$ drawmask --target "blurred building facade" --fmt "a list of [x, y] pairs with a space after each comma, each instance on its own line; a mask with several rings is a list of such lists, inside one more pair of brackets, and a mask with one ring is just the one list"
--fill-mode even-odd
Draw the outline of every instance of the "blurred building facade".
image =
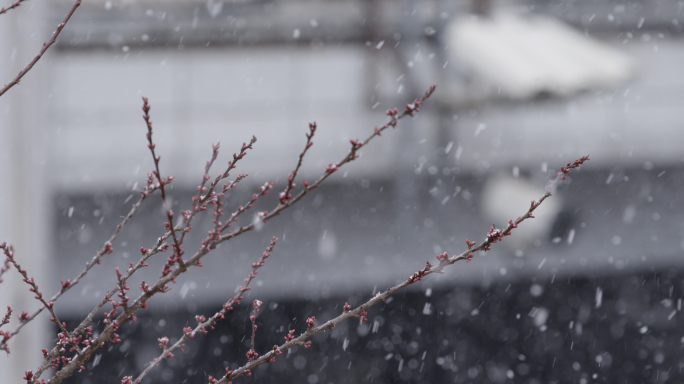
[[[307, 123], [317, 120], [319, 129], [301, 177], [311, 179], [346, 153], [348, 140], [365, 137], [384, 120], [384, 110], [409, 102], [434, 83], [439, 90], [414, 120], [383, 136], [317, 195], [240, 243], [224, 245], [206, 269], [195, 273], [152, 307], [187, 311], [221, 303], [246, 274], [273, 234], [284, 239], [254, 291], [266, 298], [328, 298], [350, 293], [370, 293], [407, 276], [440, 251], [461, 252], [465, 237], [480, 239], [492, 223], [505, 224], [486, 209], [498, 201], [511, 202], [513, 218], [520, 213], [560, 165], [588, 153], [593, 160], [564, 188], [528, 240], [502, 248], [432, 283], [436, 287], [454, 286], [454, 281], [483, 286], [499, 279], [566, 276], [592, 277], [645, 270], [654, 265], [679, 267], [684, 244], [683, 213], [676, 192], [681, 185], [683, 100], [684, 79], [677, 74], [684, 59], [683, 14], [673, 2], [416, 1], [103, 1], [83, 3], [53, 49], [19, 87], [3, 97], [0, 133], [12, 152], [3, 153], [2, 178], [9, 181], [0, 198], [7, 215], [0, 221], [0, 238], [33, 247], [33, 263], [52, 265], [53, 275], [34, 267], [51, 288], [78, 272], [113, 230], [152, 169], [141, 114], [141, 96], [149, 97], [163, 173], [174, 174], [175, 204], [182, 210], [199, 179], [213, 142], [221, 142], [224, 160], [254, 134], [259, 140], [239, 171], [251, 176], [230, 202], [240, 204], [261, 183], [273, 179], [281, 188], [303, 146]], [[120, 257], [110, 259], [64, 298], [57, 308], [67, 317], [88, 309], [88, 298], [100, 297], [116, 278], [111, 267], [129, 264], [140, 246], [148, 246], [162, 230], [159, 202], [151, 202], [114, 245]], [[60, 0], [41, 10], [24, 7], [3, 19], [34, 20], [2, 26], [9, 31], [1, 37], [4, 77], [9, 78], [50, 30], [36, 31], [35, 25], [56, 25], [70, 4]], [[198, 222], [197, 241], [210, 221]], [[153, 281], [158, 268], [140, 277]], [[492, 179], [512, 181], [491, 187]], [[192, 309], [179, 300], [192, 297]], [[35, 237], [51, 240], [33, 244]]]

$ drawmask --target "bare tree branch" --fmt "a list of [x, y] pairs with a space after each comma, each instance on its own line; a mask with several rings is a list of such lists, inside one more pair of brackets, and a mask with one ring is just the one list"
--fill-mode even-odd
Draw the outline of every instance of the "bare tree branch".
[[[81, 4], [81, 0], [76, 0], [72, 7], [68, 12], [63, 20], [57, 27], [50, 38], [43, 46], [39, 52], [32, 61], [27, 64], [17, 75], [17, 76], [4, 86], [0, 91], [0, 96], [1, 96], [14, 86], [19, 84], [20, 81], [33, 67], [42, 57], [49, 48], [55, 43], [57, 38], [75, 11]], [[20, 2], [18, 2], [10, 6], [12, 8], [18, 6]]]
[[12, 9], [16, 8], [20, 6], [22, 2], [26, 1], [28, 0], [19, 0], [7, 7], [6, 8], [4, 7], [0, 9], [0, 14], [3, 14]]

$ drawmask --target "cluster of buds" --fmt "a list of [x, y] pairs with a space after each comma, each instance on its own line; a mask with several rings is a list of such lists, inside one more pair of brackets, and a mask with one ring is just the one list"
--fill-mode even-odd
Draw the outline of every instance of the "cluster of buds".
[[561, 171], [557, 175], [561, 180], [565, 180], [567, 178], [563, 175], [569, 173], [572, 169], [577, 168], [581, 165], [586, 161], [590, 160], [588, 155], [587, 155], [575, 160], [574, 162], [570, 162], [565, 166], [561, 166]]
[[352, 146], [352, 151], [354, 152], [361, 148], [363, 146], [363, 142], [361, 140], [357, 139], [352, 139], [351, 138], [350, 143]]
[[291, 341], [295, 339], [294, 332], [295, 334], [295, 330], [293, 328], [291, 331], [290, 329], [288, 333], [284, 338], [286, 342], [287, 342]]
[[115, 251], [114, 250], [110, 242], [106, 242], [104, 246], [104, 249], [103, 254], [111, 254]]
[[254, 300], [253, 303], [253, 312], [251, 316], [250, 315], [250, 320], [253, 324], [253, 330], [256, 331], [257, 327], [258, 326], [254, 325], [256, 317], [263, 303], [259, 300]]
[[[76, 336], [65, 331], [58, 333], [57, 352], [60, 355], [51, 355], [47, 349], [42, 349], [43, 356], [47, 359], [51, 357], [49, 366], [53, 369], [59, 368], [60, 364], [66, 365], [72, 362], [73, 358], [64, 355], [68, 348], [69, 352], [75, 353], [78, 355], [84, 352], [77, 346], [80, 344], [87, 348], [91, 346], [94, 342], [92, 338], [92, 327], [90, 326], [84, 329], [83, 334]], [[79, 362], [80, 369], [85, 369], [84, 362]], [[62, 323], [61, 329], [66, 330], [66, 323]], [[119, 337], [115, 333], [113, 337]]]
[[426, 276], [433, 266], [429, 261], [426, 261], [426, 265], [425, 268], [413, 273], [407, 280], [409, 284], [412, 284], [423, 279], [424, 276]]
[[359, 319], [361, 324], [366, 323], [367, 321], [367, 312], [364, 310], [362, 310], [359, 314]]
[[254, 349], [250, 349], [246, 354], [246, 355], [250, 361], [251, 361], [259, 357], [259, 355]]
[[65, 281], [60, 280], [60, 281], [62, 288], [63, 291], [68, 289], [70, 288], [72, 283], [71, 280], [68, 279]]
[[118, 291], [117, 295], [121, 301], [117, 303], [116, 302], [112, 302], [114, 306], [120, 306], [127, 310], [128, 306], [128, 303], [130, 299], [126, 294], [129, 289], [126, 279], [124, 279], [118, 267], [115, 268], [117, 279], [117, 287]]
[[506, 232], [501, 229], [496, 228], [495, 225], [492, 225], [487, 234], [485, 240], [485, 245], [484, 250], [486, 251], [491, 250], [491, 244], [497, 243], [497, 242], [502, 240], [504, 236], [510, 235], [510, 231]]
[[[273, 356], [276, 356], [282, 354], [282, 352], [278, 346], [276, 345], [274, 345], [272, 351], [273, 349]], [[271, 357], [268, 361], [270, 363], [276, 362], [275, 361], [275, 357]]]
[[140, 289], [146, 294], [150, 292], [150, 288], [149, 284], [148, 284], [143, 280], [140, 285]]
[[315, 323], [315, 316], [310, 316], [306, 321], [306, 322], [308, 329], [310, 329], [314, 327]]
[[183, 333], [185, 337], [189, 337], [191, 338], [195, 336], [195, 332], [194, 331], [191, 327], [187, 326], [183, 328]]
[[23, 378], [26, 382], [28, 384], [44, 384], [46, 383], [45, 379], [34, 380], [34, 376], [33, 371], [29, 370], [30, 371], [25, 371], [25, 374]]
[[[436, 259], [440, 262], [446, 264], [448, 264], [451, 260], [447, 252], [445, 252], [441, 254], [436, 256]], [[441, 273], [444, 273], [442, 270]]]
[[391, 108], [393, 109], [389, 109], [386, 111], [386, 115], [390, 117], [390, 121], [381, 128], [383, 129], [389, 127], [396, 128], [398, 124], [398, 119], [402, 117], [399, 114], [399, 110], [396, 108]]
[[339, 168], [339, 166], [335, 163], [331, 163], [333, 164], [330, 164], [325, 167], [325, 171], [329, 173], [333, 173], [337, 171]]
[[203, 334], [207, 334], [208, 332], [205, 325], [204, 324], [207, 320], [205, 316], [203, 315], [196, 315], [195, 318], [198, 323], [199, 331], [203, 333]]
[[350, 143], [352, 147], [351, 150], [348, 155], [347, 159], [348, 161], [352, 161], [356, 159], [360, 156], [357, 152], [364, 144], [361, 140], [357, 139], [352, 139], [351, 138]]
[[494, 224], [489, 230], [486, 236], [486, 241], [491, 244], [495, 243], [503, 238], [505, 232], [501, 229], [496, 228]]
[[398, 116], [399, 112], [400, 111], [396, 108], [390, 108], [392, 109], [388, 109], [385, 114], [390, 117], [393, 118], [397, 116]]
[[[142, 196], [146, 198], [150, 195], [155, 191], [161, 188], [161, 184], [157, 182], [156, 178], [154, 173], [148, 173], [147, 176], [148, 176], [146, 184], [140, 192]], [[163, 179], [164, 184], [170, 184], [173, 180], [173, 175]]]
[[159, 347], [164, 350], [165, 349], [167, 349], [169, 341], [168, 337], [165, 336], [157, 339], [159, 343]]
[[[229, 166], [228, 169], [233, 169], [236, 167], [235, 163], [246, 155], [246, 150], [249, 149], [253, 149], [253, 143], [254, 145], [257, 141], [257, 137], [253, 135], [251, 139], [249, 144], [245, 143], [243, 143], [240, 151], [239, 154], [233, 154], [233, 161], [229, 162]], [[228, 171], [226, 171], [226, 176], [227, 174]]]
[[[12, 336], [12, 333], [9, 331], [4, 331], [0, 330], [0, 337], [2, 337], [2, 340], [0, 340], [0, 350], [4, 350], [7, 354], [11, 353], [7, 343]], [[0, 328], [4, 325], [9, 323], [11, 316], [12, 310], [10, 306], [8, 306], [7, 312], [0, 323]]]
[[[530, 212], [536, 209], [540, 204], [540, 202], [535, 200], [532, 200], [530, 204], [530, 208], [529, 210]], [[530, 217], [534, 218], [533, 216]]]
[[420, 99], [415, 99], [413, 103], [406, 104], [404, 113], [409, 115], [409, 116], [413, 117], [415, 112], [418, 112], [422, 102]]

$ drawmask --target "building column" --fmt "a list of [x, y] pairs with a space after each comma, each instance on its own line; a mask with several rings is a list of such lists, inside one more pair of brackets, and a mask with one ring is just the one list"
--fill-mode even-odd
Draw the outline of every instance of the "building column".
[[[45, 296], [51, 296], [56, 288], [50, 282], [56, 280], [47, 274], [52, 253], [49, 245], [52, 239], [51, 224], [51, 190], [46, 170], [48, 148], [45, 113], [48, 96], [46, 78], [50, 57], [49, 52], [24, 78], [20, 83], [0, 97], [0, 241], [14, 244], [16, 259], [35, 281]], [[0, 84], [7, 84], [34, 57], [49, 38], [53, 27], [46, 22], [48, 4], [44, 2], [27, 2], [0, 16]], [[21, 383], [25, 370], [35, 370], [42, 360], [41, 348], [48, 348], [50, 344], [49, 335], [50, 325], [44, 313], [39, 318], [26, 326], [9, 343], [11, 354], [0, 353], [0, 370], [3, 382]], [[10, 323], [2, 327], [3, 331], [16, 329], [21, 311], [32, 313], [40, 306], [14, 267], [3, 276], [3, 282], [0, 286], [0, 313], [4, 316], [8, 304], [14, 309]]]

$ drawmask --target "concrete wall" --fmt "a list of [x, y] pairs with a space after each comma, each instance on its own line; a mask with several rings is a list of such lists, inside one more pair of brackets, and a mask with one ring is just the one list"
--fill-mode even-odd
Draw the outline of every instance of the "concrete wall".
[[[163, 169], [176, 177], [177, 183], [187, 186], [194, 184], [211, 152], [211, 144], [220, 140], [226, 159], [254, 134], [258, 139], [254, 153], [248, 156], [240, 172], [257, 173], [260, 178], [283, 178], [292, 169], [304, 144], [309, 121], [317, 121], [319, 126], [310, 157], [304, 165], [304, 175], [316, 175], [329, 163], [340, 160], [348, 148], [348, 139], [368, 137], [373, 131], [373, 126], [385, 123], [384, 108], [386, 103], [374, 103], [366, 93], [365, 78], [370, 62], [362, 47], [348, 46], [321, 48], [249, 48], [132, 50], [128, 52], [96, 51], [59, 53], [51, 64], [50, 87], [51, 179], [57, 189], [76, 191], [86, 189], [121, 188], [136, 181], [142, 182], [152, 166], [145, 139], [146, 128], [141, 117], [141, 95], [149, 97], [158, 148], [163, 157]], [[354, 177], [380, 177], [388, 172], [397, 154], [396, 135], [387, 135], [384, 144], [363, 155], [367, 165], [355, 172]], [[407, 102], [414, 97], [405, 92], [396, 97]], [[434, 131], [422, 118], [422, 132]]]
[[[51, 267], [52, 248], [50, 223], [53, 211], [50, 206], [51, 188], [45, 165], [50, 159], [46, 156], [48, 143], [46, 135], [46, 93], [45, 80], [49, 65], [45, 61], [35, 67], [18, 85], [11, 89], [0, 98], [0, 241], [14, 245], [16, 260], [35, 280], [44, 294], [50, 297], [56, 288], [48, 284]], [[9, 82], [39, 51], [43, 42], [52, 33], [42, 25], [45, 14], [45, 5], [40, 3], [26, 4], [0, 16], [0, 81], [3, 85]], [[24, 327], [19, 335], [8, 343], [12, 354], [6, 355], [4, 351], [0, 354], [0, 370], [3, 382], [20, 382], [25, 370], [35, 369], [42, 360], [41, 348], [49, 347], [46, 342], [50, 323], [44, 313], [34, 322]], [[12, 331], [17, 328], [19, 316], [23, 310], [33, 314], [40, 306], [18, 272], [13, 268], [3, 275], [0, 287], [0, 311], [3, 317], [8, 306], [12, 306], [13, 312], [10, 323], [3, 326], [2, 331]]]

